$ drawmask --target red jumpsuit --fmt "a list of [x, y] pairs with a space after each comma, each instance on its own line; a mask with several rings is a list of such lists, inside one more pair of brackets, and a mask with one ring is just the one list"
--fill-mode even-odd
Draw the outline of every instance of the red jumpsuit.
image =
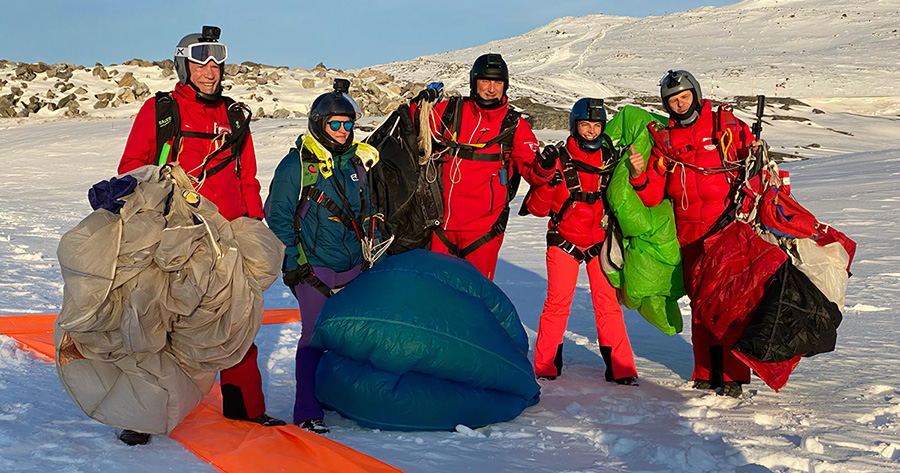
[[[708, 100], [701, 100], [701, 114], [692, 125], [685, 127], [671, 121], [666, 129], [659, 133], [664, 140], [655, 143], [645, 172], [630, 180], [645, 206], [655, 206], [666, 197], [673, 202], [677, 234], [682, 250], [685, 286], [692, 287], [690, 269], [702, 249], [702, 237], [708, 232], [723, 213], [732, 197], [730, 180], [736, 176], [731, 173], [721, 172], [723, 164], [719, 149], [727, 148], [728, 161], [737, 162], [747, 158], [753, 137], [748, 125], [736, 119], [731, 124], [719, 119], [719, 113], [713, 113]], [[692, 318], [692, 340], [694, 355], [694, 380], [750, 382], [750, 370], [730, 352], [735, 340], [718, 339], [701, 323]], [[721, 147], [714, 136], [717, 119], [719, 129], [728, 135], [723, 138]]]
[[[197, 189], [199, 193], [214, 203], [222, 215], [229, 220], [244, 216], [260, 219], [264, 217], [260, 192], [260, 185], [256, 177], [257, 166], [251, 137], [249, 131], [241, 156], [241, 176], [237, 175], [235, 166], [229, 165], [210, 177]], [[260, 373], [257, 364], [257, 348], [254, 343], [242, 360], [234, 367], [221, 371], [220, 376], [223, 398], [223, 410], [226, 417], [241, 420], [251, 419], [266, 412]], [[181, 130], [217, 134], [231, 131], [223, 99], [208, 103], [197, 99], [192, 87], [178, 83], [172, 94], [178, 106]], [[124, 173], [148, 164], [157, 164], [155, 113], [155, 98], [151, 98], [144, 103], [135, 120], [118, 167], [118, 173]], [[201, 162], [210, 153], [216, 150], [217, 141], [192, 137], [183, 137], [177, 159], [185, 171], [194, 176], [199, 175]], [[224, 151], [211, 161], [207, 168], [211, 168], [230, 155], [230, 151]]]
[[[443, 232], [452, 243], [461, 249], [489, 232], [507, 204], [506, 199], [507, 188], [501, 177], [501, 161], [495, 160], [463, 159], [452, 154], [442, 168], [444, 212]], [[462, 108], [462, 114], [459, 131], [456, 135], [459, 143], [472, 144], [485, 143], [499, 135], [508, 106], [504, 97], [502, 106], [490, 110], [479, 107], [473, 100], [466, 98]], [[519, 118], [510, 155], [511, 163], [528, 183], [535, 185], [547, 183], [554, 173], [543, 169], [537, 163], [539, 145], [529, 125], [524, 119]], [[487, 277], [493, 279], [503, 235], [497, 236], [464, 258], [469, 261]], [[431, 116], [431, 125], [434, 134], [444, 140], [451, 140], [451, 122], [441, 126], [441, 119], [449, 101], [442, 101], [435, 106]], [[432, 250], [444, 253], [450, 253], [445, 244], [435, 235], [432, 240]], [[474, 154], [495, 154], [501, 152], [501, 145], [496, 144], [478, 151]]]
[[[558, 347], [562, 342], [578, 277], [580, 262], [557, 246], [549, 246], [546, 254], [548, 286], [546, 299], [540, 319], [534, 357], [535, 375], [540, 376], [559, 376], [559, 370], [554, 361]], [[607, 366], [607, 381], [637, 376], [633, 355], [616, 292], [601, 269], [599, 258], [592, 258], [586, 265], [599, 343]], [[591, 203], [574, 201], [565, 211], [556, 227], [562, 237], [582, 251], [604, 241], [605, 233], [600, 224], [604, 216], [604, 205], [602, 199]], [[558, 212], [570, 195], [567, 185], [563, 183], [552, 187], [545, 185], [534, 189], [527, 202], [530, 213], [541, 217]], [[571, 158], [599, 168], [604, 165], [602, 152], [587, 153], [579, 149], [576, 140], [570, 136], [566, 144], [566, 150]], [[582, 192], [598, 192], [600, 183], [600, 175], [577, 171]], [[558, 161], [557, 170], [563, 171]], [[552, 219], [548, 227], [554, 227]]]

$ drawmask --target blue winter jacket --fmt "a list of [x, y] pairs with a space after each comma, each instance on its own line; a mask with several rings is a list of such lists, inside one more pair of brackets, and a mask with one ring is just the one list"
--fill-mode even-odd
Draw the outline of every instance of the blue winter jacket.
[[[326, 267], [338, 272], [346, 271], [364, 262], [360, 241], [355, 231], [348, 228], [322, 205], [308, 199], [298, 208], [301, 186], [307, 173], [306, 182], [313, 181], [312, 187], [320, 190], [348, 216], [354, 219], [358, 216], [364, 198], [367, 210], [363, 213], [367, 236], [372, 230], [370, 217], [376, 213], [369, 194], [364, 167], [354, 158], [357, 152], [357, 143], [341, 155], [333, 156], [333, 167], [322, 167], [318, 157], [308, 148], [321, 145], [302, 134], [297, 140], [296, 145], [282, 160], [275, 170], [267, 203], [266, 220], [271, 229], [286, 246], [283, 271], [295, 270], [300, 264], [301, 248], [308, 262], [314, 267]], [[294, 228], [295, 214], [300, 216], [299, 232]], [[300, 151], [305, 145], [307, 150], [302, 162]]]

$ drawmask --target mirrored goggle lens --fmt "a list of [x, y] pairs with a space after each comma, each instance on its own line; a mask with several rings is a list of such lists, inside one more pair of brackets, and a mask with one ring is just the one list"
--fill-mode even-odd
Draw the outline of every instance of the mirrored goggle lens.
[[187, 57], [190, 61], [201, 64], [206, 64], [209, 60], [213, 60], [218, 64], [224, 63], [227, 57], [227, 49], [225, 45], [220, 43], [196, 43], [198, 44], [193, 44], [188, 47], [188, 53]]
[[354, 121], [340, 121], [335, 120], [327, 122], [327, 123], [332, 131], [338, 131], [341, 127], [343, 125], [345, 131], [351, 131], [354, 125]]

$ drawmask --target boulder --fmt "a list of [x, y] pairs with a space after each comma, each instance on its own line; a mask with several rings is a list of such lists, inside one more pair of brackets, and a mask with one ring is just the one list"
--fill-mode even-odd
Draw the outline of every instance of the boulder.
[[76, 109], [78, 105], [74, 94], [70, 94], [60, 99], [56, 104], [56, 108], [58, 109], [71, 106], [69, 104], [74, 102]]
[[17, 67], [15, 74], [15, 78], [19, 80], [29, 81], [34, 79], [36, 76], [35, 72], [26, 64], [22, 64]]
[[141, 82], [135, 79], [132, 87], [134, 91], [134, 94], [137, 100], [144, 100], [150, 97], [151, 92], [148, 86]]
[[106, 70], [103, 66], [99, 64], [92, 69], [92, 76], [99, 78], [103, 80], [109, 80], [109, 75]]
[[122, 78], [117, 81], [117, 85], [120, 87], [128, 87], [132, 86], [135, 80], [132, 72], [126, 72], [122, 77]]

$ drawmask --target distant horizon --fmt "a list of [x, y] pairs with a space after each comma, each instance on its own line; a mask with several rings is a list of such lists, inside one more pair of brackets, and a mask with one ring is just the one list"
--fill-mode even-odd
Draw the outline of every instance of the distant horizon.
[[[244, 1], [220, 0], [213, 11], [205, 4], [165, 0], [154, 3], [152, 12], [143, 4], [110, 0], [88, 0], [87, 6], [63, 0], [47, 0], [36, 2], [16, 2], [5, 7], [6, 18], [35, 19], [39, 21], [15, 21], [5, 26], [0, 58], [13, 62], [36, 63], [66, 63], [86, 66], [120, 64], [132, 59], [159, 61], [172, 58], [174, 47], [182, 36], [199, 31], [204, 24], [222, 27], [222, 42], [229, 46], [229, 63], [251, 62], [279, 67], [311, 69], [320, 63], [331, 69], [351, 70], [478, 46], [496, 40], [518, 36], [562, 17], [598, 14], [637, 17], [660, 15], [706, 6], [734, 4], [738, 0], [685, 0], [681, 1], [637, 0], [626, 2], [607, 0], [567, 0], [551, 5], [539, 0], [496, 0], [488, 5], [472, 0], [458, 0], [450, 10], [421, 5], [410, 0], [357, 0], [351, 8], [335, 12], [331, 5], [317, 2], [286, 2], [282, 0], [259, 0], [250, 9]], [[156, 15], [157, 21], [149, 21], [148, 15]], [[36, 35], [35, 23], [41, 27]]]

